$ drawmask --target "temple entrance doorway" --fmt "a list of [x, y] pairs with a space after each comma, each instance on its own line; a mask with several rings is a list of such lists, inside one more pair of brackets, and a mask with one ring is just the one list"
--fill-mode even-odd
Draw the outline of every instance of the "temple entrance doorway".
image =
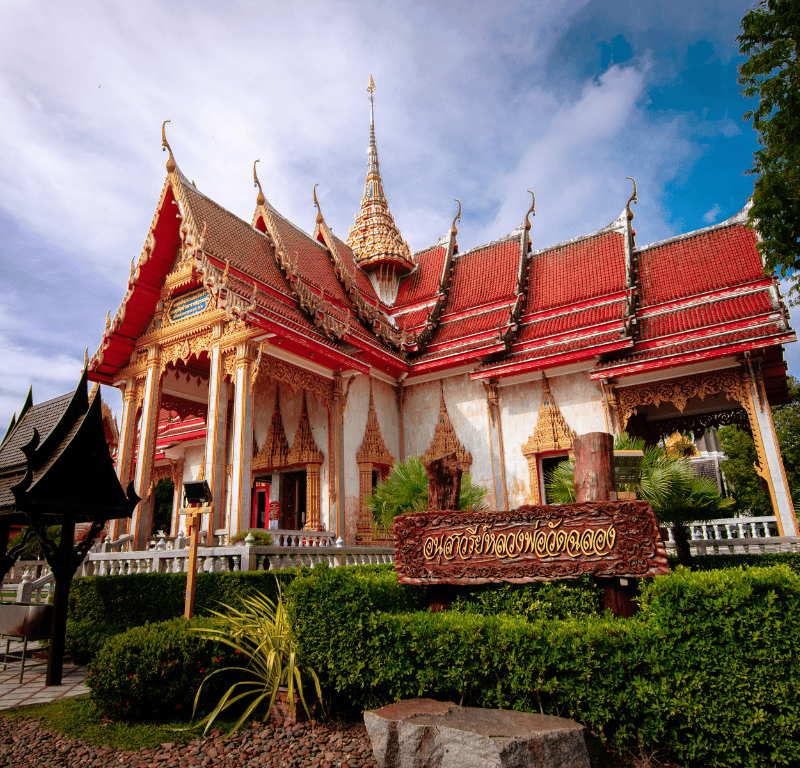
[[539, 477], [541, 478], [541, 497], [546, 505], [552, 503], [548, 497], [547, 485], [549, 481], [551, 473], [562, 463], [569, 459], [569, 455], [566, 453], [553, 454], [543, 456], [539, 459], [541, 464]]
[[270, 505], [271, 476], [266, 478], [257, 478], [254, 483], [250, 527], [252, 529], [265, 529], [270, 527], [269, 515]]
[[305, 470], [283, 473], [281, 477], [281, 483], [280, 528], [286, 530], [302, 530], [306, 522], [307, 478]]

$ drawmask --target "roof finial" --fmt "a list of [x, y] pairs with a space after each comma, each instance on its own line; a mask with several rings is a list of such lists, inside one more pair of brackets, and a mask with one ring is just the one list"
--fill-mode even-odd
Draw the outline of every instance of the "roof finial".
[[637, 196], [637, 187], [636, 182], [634, 178], [629, 176], [625, 177], [633, 182], [633, 190], [632, 194], [628, 200], [626, 204], [627, 217], [629, 221], [633, 219], [634, 215], [631, 209], [631, 203], [638, 203]]
[[530, 207], [525, 216], [525, 228], [528, 232], [531, 228], [531, 223], [529, 219], [531, 215], [535, 216], [535, 194], [530, 190], [527, 191], [532, 195], [532, 202]]
[[454, 200], [459, 204], [458, 212], [453, 221], [451, 229], [451, 234], [454, 238], [457, 235], [458, 231], [456, 226], [456, 222], [461, 220], [461, 214], [462, 208], [461, 201], [457, 199]]
[[256, 169], [256, 164], [261, 161], [257, 159], [254, 163], [253, 167], [254, 187], [258, 187], [259, 192], [257, 198], [257, 206], [261, 206], [265, 204], [266, 200], [261, 187], [260, 182], [257, 176]]
[[106, 334], [109, 330], [111, 325], [110, 314], [110, 310], [107, 314], [106, 322], [105, 326], [105, 330]]
[[84, 363], [84, 370], [88, 370], [89, 365], [88, 346], [85, 350]]
[[162, 151], [169, 151], [169, 158], [166, 164], [166, 169], [168, 173], [173, 173], [177, 167], [171, 148], [166, 138], [165, 131], [165, 124], [172, 121], [170, 120], [165, 120], [162, 124]]
[[317, 224], [321, 224], [324, 220], [321, 212], [321, 208], [318, 201], [316, 194], [316, 188], [319, 184], [315, 184], [313, 190], [313, 194], [314, 204], [317, 209], [316, 222]]

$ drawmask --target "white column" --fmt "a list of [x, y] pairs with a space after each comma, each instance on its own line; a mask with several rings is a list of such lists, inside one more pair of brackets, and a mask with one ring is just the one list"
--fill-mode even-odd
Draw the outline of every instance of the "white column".
[[134, 511], [130, 530], [134, 534], [133, 551], [141, 551], [146, 548], [147, 542], [149, 520], [146, 514], [151, 473], [155, 451], [161, 395], [160, 347], [156, 343], [147, 349], [148, 355], [139, 444], [138, 458], [136, 467], [135, 484], [136, 492], [142, 499]]
[[234, 378], [233, 446], [231, 460], [233, 467], [231, 483], [231, 513], [228, 528], [230, 536], [249, 529], [249, 523], [251, 500], [251, 465], [253, 436], [252, 431], [252, 408], [253, 404], [251, 378], [253, 355], [251, 344], [246, 341], [237, 345]]
[[[136, 415], [137, 407], [135, 379], [127, 379], [122, 386], [123, 392], [123, 407], [119, 443], [117, 448], [116, 471], [122, 486], [126, 491], [130, 478], [131, 457], [134, 450], [134, 444], [136, 429]], [[124, 531], [125, 519], [117, 519], [112, 522], [109, 533], [111, 540], [117, 540]]]
[[[224, 490], [225, 470], [225, 445], [227, 402], [227, 384], [224, 378], [224, 365], [220, 346], [217, 342], [212, 347], [210, 355], [210, 372], [207, 419], [207, 430], [205, 452], [205, 476], [212, 494], [212, 513], [207, 516], [207, 542], [213, 543], [213, 531], [222, 528], [225, 524]], [[219, 339], [222, 332], [222, 324], [215, 324], [212, 331], [214, 339]]]
[[770, 489], [774, 511], [777, 520], [779, 536], [797, 536], [799, 532], [794, 507], [789, 490], [771, 411], [762, 382], [750, 380], [748, 388], [751, 392], [751, 406], [755, 421], [754, 439], [762, 444], [766, 466], [761, 466], [762, 474]]

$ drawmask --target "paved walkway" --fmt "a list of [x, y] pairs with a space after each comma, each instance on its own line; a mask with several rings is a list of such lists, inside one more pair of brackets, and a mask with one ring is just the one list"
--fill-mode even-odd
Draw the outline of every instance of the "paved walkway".
[[[26, 659], [24, 674], [21, 685], [19, 681], [21, 661], [9, 662], [6, 670], [2, 672], [2, 660], [5, 649], [5, 640], [0, 646], [0, 711], [28, 704], [47, 703], [71, 696], [75, 696], [90, 692], [85, 683], [85, 667], [65, 664], [63, 670], [62, 684], [58, 686], [45, 686], [46, 663], [39, 659], [31, 658]], [[11, 642], [10, 653], [20, 653], [22, 649], [22, 642]], [[29, 643], [28, 650], [30, 650], [33, 643]]]

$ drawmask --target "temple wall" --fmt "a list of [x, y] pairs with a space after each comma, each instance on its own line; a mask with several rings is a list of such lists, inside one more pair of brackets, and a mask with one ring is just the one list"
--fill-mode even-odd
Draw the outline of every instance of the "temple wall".
[[[486, 499], [491, 508], [496, 505], [492, 488], [491, 460], [488, 443], [488, 415], [485, 392], [481, 383], [470, 379], [468, 374], [443, 379], [444, 396], [449, 416], [459, 440], [472, 455], [473, 461], [470, 471], [475, 481], [489, 490]], [[414, 385], [407, 388], [404, 409], [405, 456], [415, 455], [423, 456], [431, 445], [438, 417], [440, 400], [440, 383], [438, 380]]]
[[[344, 437], [343, 442], [344, 472], [345, 522], [345, 544], [351, 545], [356, 543], [357, 523], [359, 516], [359, 472], [355, 457], [362, 443], [367, 419], [369, 402], [369, 378], [360, 374], [353, 381], [349, 389], [344, 415]], [[380, 416], [381, 412], [376, 405], [376, 410]]]
[[[534, 433], [542, 395], [541, 380], [499, 387], [499, 400], [503, 433], [507, 489], [509, 509], [529, 502], [530, 489], [528, 463], [522, 452], [522, 447]], [[570, 428], [577, 434], [607, 430], [602, 394], [599, 384], [591, 381], [586, 371], [548, 378], [552, 397]]]

